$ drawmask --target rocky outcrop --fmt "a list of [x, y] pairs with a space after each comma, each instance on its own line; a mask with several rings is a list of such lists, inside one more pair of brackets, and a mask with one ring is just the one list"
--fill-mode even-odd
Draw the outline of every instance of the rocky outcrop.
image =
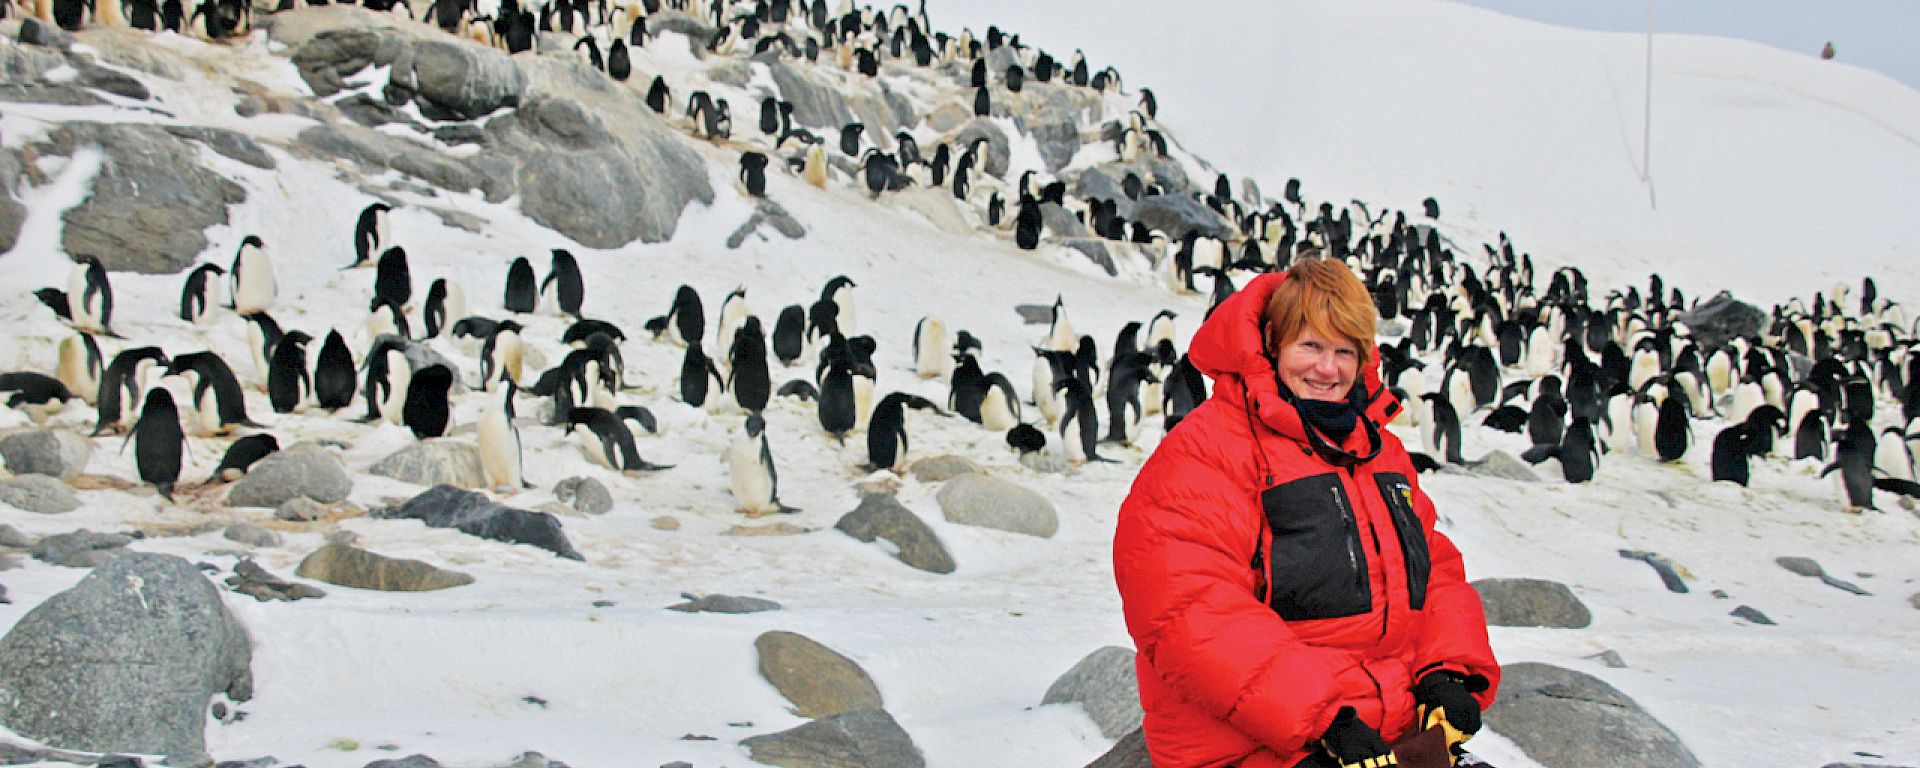
[[1697, 768], [1700, 763], [1677, 736], [1641, 709], [1633, 700], [1600, 679], [1578, 672], [1541, 663], [1523, 663], [1504, 666], [1498, 700], [1485, 714], [1485, 724], [1523, 749], [1532, 758], [1548, 768]]
[[896, 559], [914, 568], [936, 574], [950, 574], [956, 569], [956, 563], [936, 534], [921, 520], [891, 495], [874, 493], [863, 497], [859, 506], [844, 516], [835, 524], [835, 528], [860, 541], [870, 543], [879, 538], [892, 543]]
[[230, 223], [226, 208], [246, 201], [245, 189], [200, 165], [195, 147], [161, 127], [135, 124], [101, 124], [74, 122], [55, 127], [35, 149], [40, 153], [71, 157], [86, 148], [97, 148], [105, 157], [82, 202], [62, 213], [61, 247], [67, 254], [96, 256], [108, 270], [171, 274], [189, 266], [210, 245], [203, 231], [213, 225]]

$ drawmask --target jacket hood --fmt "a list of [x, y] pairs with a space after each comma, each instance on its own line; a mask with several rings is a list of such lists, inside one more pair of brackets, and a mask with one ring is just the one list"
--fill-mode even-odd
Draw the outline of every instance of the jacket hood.
[[[1214, 383], [1213, 398], [1224, 399], [1235, 407], [1245, 409], [1274, 430], [1293, 439], [1306, 438], [1299, 414], [1280, 394], [1274, 360], [1264, 351], [1263, 313], [1276, 288], [1286, 279], [1286, 273], [1269, 273], [1255, 278], [1216, 307], [1194, 336], [1189, 348], [1189, 361]], [[1362, 416], [1378, 425], [1385, 425], [1402, 406], [1397, 399], [1384, 391], [1379, 368], [1379, 355], [1371, 339], [1367, 339], [1367, 362], [1359, 372], [1359, 379], [1369, 397]], [[1348, 436], [1347, 445], [1366, 441], [1361, 429]]]

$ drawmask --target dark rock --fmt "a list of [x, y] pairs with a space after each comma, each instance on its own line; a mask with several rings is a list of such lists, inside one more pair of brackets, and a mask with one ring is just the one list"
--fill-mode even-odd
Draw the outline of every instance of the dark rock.
[[1080, 237], [1067, 239], [1064, 244], [1070, 249], [1080, 253], [1110, 276], [1118, 276], [1118, 271], [1107, 243], [1100, 238]]
[[1043, 161], [1049, 173], [1057, 173], [1070, 163], [1081, 147], [1078, 124], [1070, 121], [1049, 123], [1032, 126], [1029, 132], [1036, 142]]
[[1767, 314], [1755, 306], [1737, 300], [1729, 292], [1723, 291], [1678, 317], [1689, 328], [1696, 343], [1704, 349], [1716, 349], [1736, 337], [1748, 337], [1756, 335], [1763, 329], [1768, 319]]
[[57, 514], [71, 511], [79, 507], [79, 502], [69, 487], [58, 479], [44, 475], [22, 475], [17, 477], [0, 480], [0, 504], [6, 504], [27, 511], [43, 514]]
[[784, 768], [924, 768], [924, 758], [909, 736], [889, 714], [878, 708], [856, 710], [816, 720], [783, 732], [752, 737], [741, 741], [755, 761]]
[[397, 760], [386, 759], [373, 761], [362, 768], [440, 768], [441, 764], [429, 756], [417, 753]]
[[79, 82], [86, 87], [130, 100], [143, 101], [150, 99], [152, 94], [142, 83], [126, 74], [93, 64], [81, 64], [78, 68], [80, 73]]
[[64, 123], [48, 135], [44, 151], [70, 157], [83, 146], [98, 146], [107, 157], [82, 203], [63, 212], [62, 247], [68, 254], [96, 255], [109, 270], [172, 274], [190, 265], [209, 244], [203, 231], [212, 225], [229, 223], [227, 208], [247, 200], [244, 188], [200, 166], [196, 150], [159, 126], [118, 123]]
[[373, 590], [404, 592], [431, 591], [471, 584], [474, 579], [470, 575], [441, 569], [421, 561], [385, 557], [341, 543], [329, 543], [306, 557], [296, 569], [296, 575], [341, 586]]
[[1136, 728], [1120, 739], [1105, 753], [1094, 761], [1084, 768], [1153, 768], [1142, 728]]
[[34, 558], [51, 564], [69, 567], [94, 568], [109, 562], [122, 552], [125, 547], [132, 542], [132, 538], [123, 534], [99, 533], [82, 529], [74, 532], [46, 536], [33, 545], [31, 553]]
[[1072, 189], [1073, 196], [1083, 199], [1101, 199], [1115, 202], [1115, 213], [1123, 219], [1133, 220], [1136, 202], [1127, 197], [1121, 183], [1111, 175], [1098, 168], [1089, 168], [1079, 173], [1073, 182]]
[[768, 631], [755, 639], [760, 674], [794, 705], [793, 714], [808, 718], [829, 717], [867, 708], [877, 709], [883, 706], [879, 691], [867, 673], [855, 662], [802, 635], [783, 631]]
[[1740, 605], [1733, 610], [1730, 615], [1756, 624], [1770, 626], [1777, 624], [1760, 611], [1747, 605]]
[[64, 50], [71, 46], [74, 40], [73, 35], [61, 29], [41, 23], [37, 18], [23, 18], [18, 33], [18, 39], [21, 44], [42, 46]]
[[1046, 538], [1053, 536], [1058, 530], [1058, 515], [1052, 504], [1040, 494], [1001, 479], [982, 474], [965, 474], [948, 481], [935, 496], [948, 522], [985, 527]]
[[65, 430], [19, 431], [0, 439], [0, 457], [4, 458], [7, 469], [17, 475], [30, 474], [46, 475], [62, 479], [69, 479], [83, 472], [92, 452], [92, 444], [81, 436]]
[[[14, 192], [24, 171], [24, 161], [18, 149], [0, 148], [0, 253], [10, 252], [16, 244], [27, 214], [27, 209], [24, 204], [14, 198]], [[4, 99], [4, 87], [0, 87], [0, 99]]]
[[378, 515], [391, 519], [417, 519], [435, 528], [453, 528], [474, 536], [508, 543], [525, 544], [550, 551], [561, 557], [576, 560], [584, 559], [571, 545], [563, 531], [560, 521], [551, 514], [529, 511], [497, 504], [480, 494], [441, 484], [423, 492], [399, 507], [386, 510]]
[[933, 530], [890, 494], [866, 494], [857, 508], [844, 516], [835, 524], [835, 528], [860, 541], [869, 543], [883, 538], [894, 545], [896, 558], [914, 568], [935, 574], [950, 574], [957, 568], [954, 560]]
[[225, 608], [217, 590], [190, 562], [172, 555], [126, 553], [99, 568], [68, 590], [52, 596], [24, 616], [0, 642], [0, 721], [15, 732], [56, 747], [103, 752], [159, 753], [188, 760], [205, 759], [205, 717], [210, 699], [217, 692], [237, 701], [252, 698], [251, 648], [244, 629]]
[[1652, 552], [1628, 550], [1619, 550], [1619, 555], [1623, 558], [1642, 561], [1653, 567], [1667, 589], [1676, 593], [1686, 593], [1690, 590], [1672, 562], [1663, 556]]
[[1486, 725], [1518, 745], [1527, 755], [1548, 768], [1697, 768], [1699, 762], [1675, 734], [1643, 711], [1634, 701], [1603, 681], [1575, 671], [1539, 663], [1522, 663], [1504, 666], [1499, 699], [1484, 715]]
[[963, 126], [953, 140], [956, 151], [963, 151], [982, 139], [987, 142], [985, 152], [978, 158], [975, 168], [997, 178], [1006, 179], [1010, 161], [1010, 144], [1008, 138], [998, 125], [986, 119], [976, 119]]
[[1135, 219], [1152, 228], [1166, 233], [1170, 240], [1179, 241], [1189, 233], [1220, 238], [1228, 237], [1233, 231], [1231, 224], [1218, 213], [1192, 198], [1176, 194], [1144, 195], [1134, 208]]
[[1046, 232], [1062, 238], [1083, 237], [1090, 235], [1088, 228], [1072, 213], [1059, 204], [1049, 202], [1042, 203], [1040, 208]]
[[392, 124], [398, 124], [420, 129], [411, 116], [383, 100], [364, 93], [357, 93], [335, 102], [335, 106], [349, 119], [356, 123], [371, 128]]
[[1135, 652], [1125, 647], [1109, 646], [1094, 651], [1053, 682], [1042, 697], [1042, 705], [1078, 702], [1082, 705], [1107, 738], [1117, 738], [1140, 727], [1143, 717], [1135, 670]]
[[783, 607], [777, 602], [757, 598], [716, 594], [699, 596], [688, 593], [682, 593], [687, 602], [669, 606], [668, 609], [688, 613], [708, 613], [741, 614], [779, 610]]
[[370, 28], [341, 28], [321, 31], [296, 48], [291, 59], [301, 77], [319, 98], [327, 98], [347, 88], [345, 81], [349, 76], [377, 63], [391, 63], [403, 43], [398, 33]]
[[392, 83], [429, 105], [444, 109], [459, 119], [470, 120], [487, 115], [497, 110], [520, 105], [527, 78], [505, 52], [490, 48], [441, 40], [416, 40], [404, 48], [394, 63], [390, 75]]
[[274, 170], [277, 162], [260, 145], [244, 134], [229, 130], [199, 126], [166, 126], [165, 131], [179, 138], [198, 142], [205, 145], [220, 155], [262, 170]]
[[1799, 557], [1778, 557], [1776, 563], [1787, 570], [1800, 575], [1818, 579], [1829, 586], [1858, 595], [1869, 596], [1871, 593], [1849, 582], [1838, 579], [1825, 572], [1823, 567], [1811, 558]]
[[744, 224], [728, 237], [726, 242], [729, 249], [736, 249], [750, 236], [757, 232], [762, 224], [770, 224], [780, 234], [790, 239], [798, 239], [806, 234], [806, 229], [781, 206], [770, 199], [762, 199], [756, 202], [755, 211]]
[[605, 514], [613, 509], [614, 501], [610, 493], [602, 483], [591, 477], [580, 476], [561, 480], [554, 488], [554, 495], [560, 501], [569, 503], [579, 512], [591, 515]]
[[1591, 623], [1591, 613], [1566, 585], [1551, 581], [1521, 578], [1475, 580], [1471, 585], [1479, 593], [1489, 626], [1514, 627], [1587, 628]]
[[234, 484], [226, 499], [228, 506], [253, 507], [277, 507], [294, 498], [303, 497], [327, 504], [345, 501], [352, 488], [352, 480], [339, 458], [315, 443], [300, 443], [276, 452], [254, 464], [243, 478]]
[[[793, 104], [792, 119], [797, 126], [837, 129], [848, 123], [860, 120], [848, 106], [839, 88], [816, 82], [804, 67], [783, 63], [769, 67], [770, 73], [782, 99]], [[868, 126], [867, 135], [874, 135], [873, 126]]]
[[224, 582], [236, 592], [248, 595], [262, 602], [277, 600], [290, 601], [325, 597], [326, 593], [321, 589], [305, 584], [285, 580], [270, 573], [251, 559], [236, 562], [233, 573]]

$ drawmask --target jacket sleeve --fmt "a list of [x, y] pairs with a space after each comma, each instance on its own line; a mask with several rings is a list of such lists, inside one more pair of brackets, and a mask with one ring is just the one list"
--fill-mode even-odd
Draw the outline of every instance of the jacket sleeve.
[[1298, 641], [1283, 620], [1255, 597], [1255, 577], [1251, 562], [1260, 527], [1237, 517], [1259, 514], [1221, 471], [1191, 458], [1169, 461], [1161, 450], [1144, 466], [1120, 512], [1114, 543], [1114, 568], [1127, 626], [1148, 666], [1185, 701], [1275, 750], [1293, 750], [1321, 735], [1341, 700], [1375, 695], [1363, 671], [1344, 652], [1308, 646]]
[[1415, 681], [1428, 672], [1440, 669], [1484, 676], [1489, 682], [1489, 688], [1475, 697], [1484, 709], [1494, 701], [1500, 678], [1500, 667], [1491, 650], [1483, 604], [1476, 590], [1467, 582], [1461, 553], [1450, 539], [1433, 528], [1436, 515], [1431, 499], [1420, 490], [1415, 482], [1416, 508], [1427, 536], [1431, 567], [1424, 619], [1416, 642]]

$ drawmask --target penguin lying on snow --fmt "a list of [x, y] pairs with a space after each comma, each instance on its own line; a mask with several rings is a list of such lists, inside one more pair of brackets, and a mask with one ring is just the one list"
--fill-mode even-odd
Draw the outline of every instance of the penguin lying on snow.
[[597, 407], [575, 407], [569, 415], [570, 427], [578, 437], [583, 452], [589, 460], [608, 468], [623, 472], [651, 471], [669, 469], [672, 465], [658, 465], [647, 462], [641, 458], [631, 432], [626, 426], [623, 419], [615, 413]]

